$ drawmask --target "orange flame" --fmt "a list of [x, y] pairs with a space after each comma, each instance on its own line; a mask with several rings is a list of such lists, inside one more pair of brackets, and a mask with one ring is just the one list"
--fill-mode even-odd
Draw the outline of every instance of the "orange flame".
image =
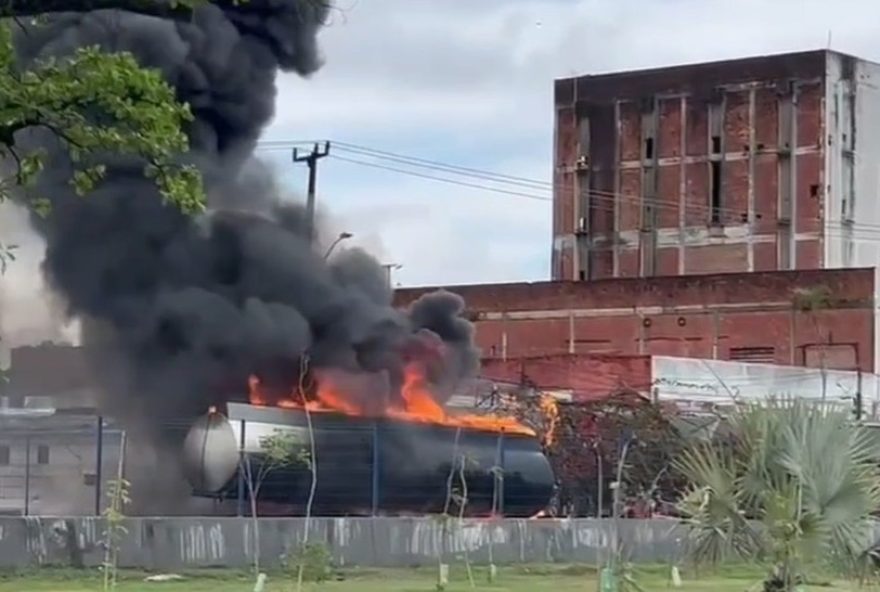
[[259, 378], [253, 375], [249, 379], [249, 401], [252, 405], [265, 406], [275, 406], [290, 409], [307, 409], [314, 412], [332, 412], [353, 416], [394, 418], [404, 421], [534, 436], [534, 431], [518, 422], [515, 418], [494, 415], [452, 414], [435, 400], [422, 370], [418, 365], [413, 364], [405, 368], [404, 382], [401, 388], [399, 403], [386, 406], [379, 412], [367, 412], [359, 406], [343, 391], [329, 381], [319, 382], [313, 399], [304, 402], [304, 397], [295, 390], [290, 396], [275, 400], [263, 393]]
[[547, 427], [543, 437], [543, 443], [545, 447], [551, 447], [555, 442], [556, 434], [555, 434], [559, 419], [559, 414], [558, 403], [555, 397], [547, 393], [545, 393], [540, 396], [539, 408], [544, 417]]

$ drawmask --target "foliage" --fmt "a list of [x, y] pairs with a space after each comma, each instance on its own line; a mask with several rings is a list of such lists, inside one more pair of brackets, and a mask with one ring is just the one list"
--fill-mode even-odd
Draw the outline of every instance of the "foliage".
[[811, 288], [802, 288], [795, 291], [792, 301], [793, 307], [797, 310], [805, 312], [816, 311], [831, 308], [833, 304], [831, 290], [826, 286], [823, 285]]
[[614, 480], [623, 441], [636, 437], [628, 453], [626, 470], [622, 474], [621, 497], [625, 505], [648, 507], [660, 500], [670, 507], [684, 484], [679, 474], [669, 469], [684, 447], [684, 441], [669, 420], [664, 409], [635, 393], [622, 392], [603, 400], [565, 403], [560, 402], [556, 413], [549, 416], [541, 410], [541, 398], [531, 398], [519, 401], [512, 411], [523, 421], [535, 428], [542, 440], [552, 428], [553, 438], [545, 444], [545, 451], [553, 467], [559, 486], [554, 511], [567, 515], [593, 515], [610, 512], [611, 507], [608, 486]]
[[299, 463], [310, 463], [308, 452], [301, 449], [295, 432], [276, 429], [272, 434], [260, 439], [261, 453], [261, 458], [256, 471], [252, 465], [250, 455], [243, 455], [242, 469], [244, 473], [250, 501], [253, 534], [254, 556], [254, 576], [258, 578], [260, 570], [260, 540], [257, 501], [259, 492], [268, 475], [281, 468]]
[[873, 542], [870, 516], [880, 505], [880, 471], [876, 465], [880, 452], [876, 441], [865, 427], [851, 424], [848, 412], [833, 406], [812, 404], [797, 400], [774, 400], [762, 406], [750, 405], [737, 410], [729, 419], [729, 434], [710, 443], [696, 445], [681, 455], [676, 466], [692, 482], [681, 508], [690, 527], [690, 552], [696, 561], [714, 563], [734, 557], [766, 559], [772, 566], [766, 582], [770, 590], [791, 590], [804, 579], [807, 566], [828, 560], [851, 575]]
[[293, 566], [298, 578], [301, 571], [303, 581], [320, 583], [329, 579], [332, 574], [332, 557], [329, 549], [325, 544], [317, 543], [307, 543], [297, 551]]
[[125, 518], [124, 509], [126, 505], [130, 503], [130, 482], [120, 477], [119, 479], [108, 481], [108, 495], [111, 504], [103, 512], [106, 525], [104, 536], [105, 558], [103, 564], [103, 587], [104, 591], [116, 588], [118, 576], [118, 567], [119, 547], [121, 539], [127, 532], [124, 522]]
[[308, 450], [301, 448], [300, 443], [294, 432], [281, 430], [276, 430], [273, 434], [260, 439], [263, 455], [261, 470], [267, 473], [283, 467], [297, 465], [308, 466], [310, 463]]
[[[0, 157], [12, 164], [12, 174], [0, 180], [0, 201], [8, 199], [16, 187], [28, 188], [45, 165], [48, 155], [45, 149], [34, 147], [23, 139], [22, 132], [36, 130], [46, 131], [55, 143], [68, 154], [73, 165], [70, 183], [79, 195], [87, 193], [107, 174], [101, 158], [107, 155], [138, 157], [144, 161], [143, 174], [154, 180], [164, 199], [190, 214], [203, 209], [204, 198], [201, 177], [194, 166], [178, 163], [179, 155], [189, 149], [184, 127], [193, 119], [189, 107], [177, 102], [174, 91], [158, 71], [141, 68], [130, 53], [104, 53], [96, 47], [83, 47], [64, 58], [44, 58], [24, 68], [17, 64], [9, 22], [0, 22]], [[40, 213], [47, 213], [50, 200], [26, 190], [25, 199]]]
[[17, 250], [18, 246], [13, 244], [5, 244], [0, 241], [0, 274], [4, 274], [7, 270], [9, 263], [15, 261], [16, 257], [15, 251]]
[[630, 562], [626, 561], [620, 561], [612, 564], [602, 570], [599, 575], [600, 583], [599, 581], [600, 592], [645, 592], [645, 590], [640, 584], [635, 575], [634, 565]]

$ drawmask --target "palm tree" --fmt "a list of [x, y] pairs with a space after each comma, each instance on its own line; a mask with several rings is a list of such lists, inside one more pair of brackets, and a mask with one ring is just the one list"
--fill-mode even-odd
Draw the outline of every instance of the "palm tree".
[[689, 526], [690, 555], [698, 563], [715, 563], [730, 558], [766, 560], [772, 566], [763, 586], [765, 591], [793, 591], [803, 582], [805, 566], [829, 559], [853, 575], [860, 560], [865, 559], [874, 542], [871, 514], [880, 507], [880, 447], [868, 429], [853, 423], [847, 411], [828, 405], [818, 405], [796, 400], [773, 400], [766, 403], [741, 407], [726, 420], [726, 429], [711, 442], [693, 445], [675, 463], [691, 485], [680, 507]]

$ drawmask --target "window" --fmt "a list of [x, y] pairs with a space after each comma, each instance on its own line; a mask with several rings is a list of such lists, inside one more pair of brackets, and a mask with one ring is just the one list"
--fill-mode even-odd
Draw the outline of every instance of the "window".
[[44, 444], [40, 444], [37, 448], [37, 464], [44, 465], [49, 464], [49, 446]]
[[11, 453], [9, 445], [0, 445], [0, 466], [9, 466], [11, 458]]
[[648, 160], [653, 159], [654, 155], [654, 138], [649, 137], [644, 140], [644, 158]]
[[711, 220], [712, 224], [721, 224], [721, 212], [722, 208], [721, 199], [722, 194], [721, 187], [721, 163], [718, 161], [711, 161], [710, 166], [711, 188]]

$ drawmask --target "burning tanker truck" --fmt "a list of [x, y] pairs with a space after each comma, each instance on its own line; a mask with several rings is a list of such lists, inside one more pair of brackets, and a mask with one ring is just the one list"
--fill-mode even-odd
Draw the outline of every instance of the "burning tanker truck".
[[324, 515], [436, 513], [449, 508], [452, 491], [462, 492], [461, 478], [466, 484], [465, 512], [470, 516], [497, 513], [518, 517], [531, 517], [546, 507], [553, 489], [553, 473], [534, 432], [511, 418], [479, 415], [449, 415], [435, 402], [418, 370], [410, 366], [401, 393], [401, 403], [372, 414], [346, 400], [345, 393], [324, 382], [316, 387], [313, 400], [279, 399], [270, 407], [257, 378], [251, 379], [250, 404], [226, 403], [226, 415], [214, 408], [196, 421], [185, 438], [183, 453], [187, 473], [197, 495], [242, 500], [256, 489], [259, 501], [276, 503], [302, 512], [310, 493], [312, 474], [307, 462], [282, 463], [266, 473], [258, 489], [247, 486], [245, 479], [259, 474], [267, 443], [273, 434], [286, 433], [285, 444], [292, 443], [303, 455], [291, 450], [293, 458], [311, 458], [312, 445], [318, 475], [312, 511]]
[[[71, 315], [84, 320], [83, 340], [102, 388], [101, 411], [124, 422], [131, 438], [125, 464], [138, 514], [183, 512], [191, 497], [177, 466], [182, 463], [197, 494], [219, 498], [238, 494], [241, 460], [260, 465], [262, 437], [281, 429], [304, 442], [304, 426], [312, 419], [317, 477], [316, 512], [349, 513], [366, 510], [435, 511], [443, 507], [449, 476], [464, 457], [470, 510], [483, 513], [492, 506], [494, 466], [503, 470], [501, 508], [510, 515], [529, 515], [545, 506], [554, 477], [533, 433], [512, 420], [451, 415], [444, 406], [455, 387], [478, 372], [479, 356], [461, 298], [445, 292], [425, 295], [405, 311], [395, 309], [382, 265], [362, 250], [339, 248], [329, 257], [316, 223], [299, 203], [280, 192], [271, 171], [253, 155], [263, 129], [274, 116], [278, 72], [313, 75], [322, 64], [316, 37], [331, 15], [332, 3], [295, 0], [199, 3], [190, 16], [173, 20], [116, 10], [55, 13], [16, 32], [16, 50], [22, 63], [65, 56], [83, 46], [130, 52], [143, 66], [159, 70], [192, 111], [187, 159], [199, 167], [205, 182], [208, 208], [193, 218], [164, 202], [152, 180], [143, 176], [143, 163], [116, 155], [107, 158], [105, 177], [85, 199], [70, 188], [70, 157], [52, 139], [37, 133], [20, 140], [43, 149], [47, 157], [35, 191], [50, 201], [51, 215], [32, 218], [32, 226], [45, 240], [44, 275]], [[301, 505], [311, 481], [301, 466], [271, 472], [260, 489], [259, 499]]]

